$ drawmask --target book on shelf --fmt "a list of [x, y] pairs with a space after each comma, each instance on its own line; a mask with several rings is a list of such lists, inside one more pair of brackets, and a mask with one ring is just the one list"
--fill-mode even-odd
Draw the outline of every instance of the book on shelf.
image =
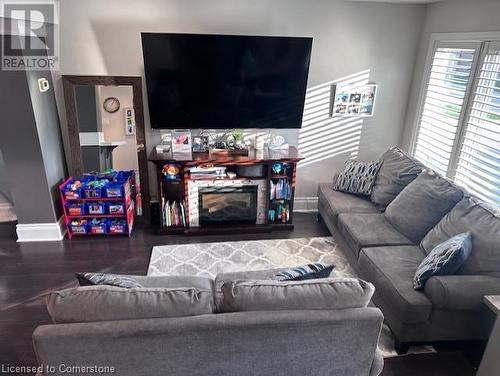
[[185, 216], [186, 211], [183, 202], [172, 201], [166, 200], [162, 197], [162, 217], [163, 221], [162, 225], [165, 227], [185, 227], [187, 222], [186, 221], [186, 214]]
[[270, 208], [268, 214], [268, 218], [270, 223], [281, 223], [285, 224], [290, 222], [290, 206], [288, 203], [284, 204], [279, 202], [274, 204], [274, 206]]
[[278, 180], [277, 182], [273, 182], [271, 179], [270, 192], [270, 199], [273, 200], [291, 200], [292, 194], [292, 187], [290, 182], [286, 180]]

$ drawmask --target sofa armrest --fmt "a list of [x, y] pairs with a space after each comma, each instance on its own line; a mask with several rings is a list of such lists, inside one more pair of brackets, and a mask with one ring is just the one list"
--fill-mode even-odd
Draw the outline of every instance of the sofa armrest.
[[382, 352], [378, 349], [377, 348], [371, 367], [369, 376], [379, 376], [381, 373], [384, 367], [384, 360]]
[[484, 295], [496, 295], [500, 294], [500, 278], [480, 275], [451, 275], [449, 276], [435, 276], [430, 278], [425, 285], [424, 292], [434, 306], [441, 309], [456, 310], [480, 310]]

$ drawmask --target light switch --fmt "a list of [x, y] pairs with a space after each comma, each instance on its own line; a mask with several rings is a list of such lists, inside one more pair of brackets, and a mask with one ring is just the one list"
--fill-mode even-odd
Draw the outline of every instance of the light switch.
[[40, 78], [39, 77], [38, 82], [39, 91], [43, 93], [44, 92], [48, 91], [50, 87], [49, 82], [46, 78]]

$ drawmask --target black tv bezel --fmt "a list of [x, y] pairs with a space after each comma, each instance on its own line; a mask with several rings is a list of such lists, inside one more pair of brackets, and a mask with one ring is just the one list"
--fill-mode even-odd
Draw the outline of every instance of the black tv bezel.
[[[234, 34], [204, 33], [175, 33], [153, 32], [141, 32], [141, 44], [143, 59], [144, 76], [146, 88], [146, 95], [148, 99], [148, 113], [149, 111], [149, 98], [148, 81], [146, 73], [146, 69], [144, 49], [144, 36], [151, 35], [187, 36], [197, 36], [204, 37], [208, 36], [221, 37], [241, 37], [264, 38], [301, 39], [309, 42], [309, 55], [307, 61], [307, 70], [305, 77], [303, 90], [304, 94], [304, 99], [301, 104], [300, 113], [303, 114], [307, 89], [312, 51], [313, 41], [313, 37], [299, 36], [269, 35]], [[302, 129], [302, 116], [297, 126], [279, 127], [251, 127], [239, 126], [233, 127], [221, 126], [219, 127], [215, 126], [205, 127], [197, 125], [189, 126], [184, 125], [158, 126], [151, 121], [151, 117], [149, 117], [151, 128], [157, 130], [191, 129], [212, 129], [216, 130], [240, 128], [241, 129]]]

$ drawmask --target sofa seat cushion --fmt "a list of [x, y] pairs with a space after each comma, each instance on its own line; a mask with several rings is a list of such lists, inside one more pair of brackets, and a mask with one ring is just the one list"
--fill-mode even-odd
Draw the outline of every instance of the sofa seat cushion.
[[457, 274], [474, 275], [487, 275], [500, 277], [500, 208], [486, 204], [475, 198], [471, 197], [465, 197], [425, 236], [421, 243], [421, 247], [428, 253], [437, 245], [449, 238], [463, 232], [470, 231], [472, 236], [472, 251], [470, 256], [458, 271]]
[[384, 210], [391, 201], [411, 182], [418, 176], [425, 167], [419, 162], [408, 155], [397, 147], [393, 147], [384, 153], [380, 159], [382, 163], [373, 186], [371, 196], [371, 200], [380, 210]]
[[325, 183], [323, 184], [319, 184], [318, 191], [318, 195], [319, 205], [333, 221], [334, 224], [337, 224], [337, 218], [340, 213], [379, 213], [375, 206], [367, 199], [359, 196], [333, 190], [333, 185], [330, 183]]
[[405, 188], [401, 192], [389, 205], [385, 212], [387, 220], [399, 231], [415, 243], [419, 243], [428, 232], [463, 198], [463, 192], [452, 183], [431, 170], [425, 170]]
[[388, 245], [413, 245], [413, 243], [393, 227], [385, 218], [384, 213], [364, 214], [352, 214], [344, 213], [339, 215], [338, 222], [338, 228], [352, 250], [358, 255], [361, 248]]
[[418, 266], [426, 256], [418, 246], [385, 246], [383, 247], [363, 248], [360, 253], [357, 268], [362, 277], [374, 284], [376, 289], [374, 301], [384, 311], [391, 310], [391, 317], [397, 317], [400, 322], [409, 324], [424, 322], [428, 320], [432, 310], [432, 303], [423, 292], [414, 290], [413, 285], [413, 277]]

